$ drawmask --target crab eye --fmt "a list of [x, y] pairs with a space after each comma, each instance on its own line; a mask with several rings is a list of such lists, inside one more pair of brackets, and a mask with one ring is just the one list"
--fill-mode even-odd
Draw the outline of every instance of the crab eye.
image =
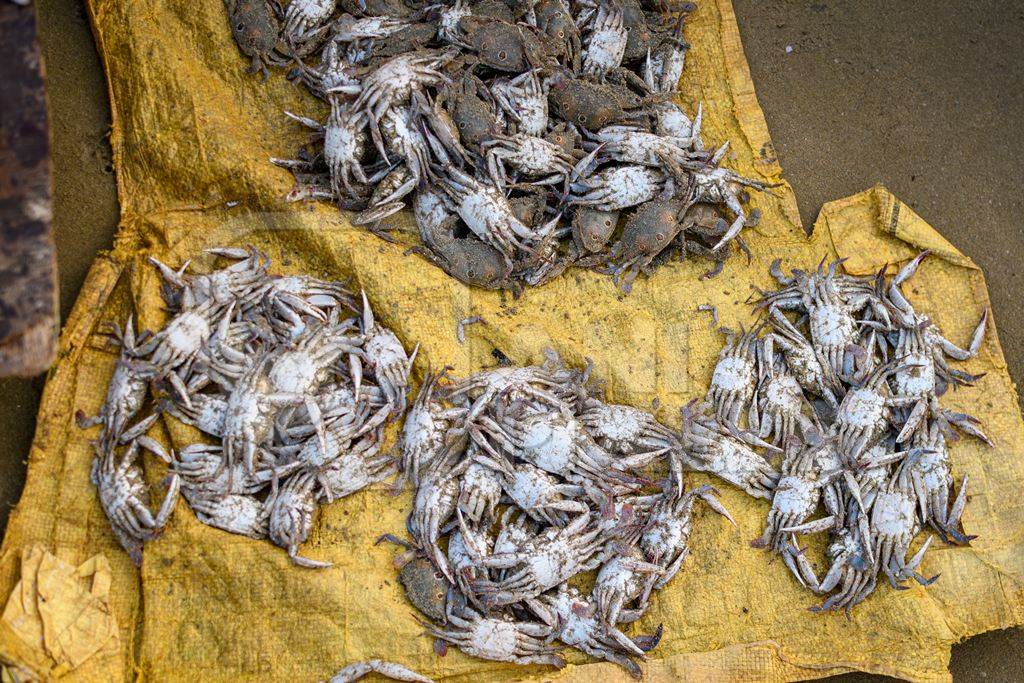
[[461, 121], [457, 123], [457, 127], [459, 130], [463, 130], [464, 129], [466, 124], [465, 123], [464, 121]]
[[586, 119], [586, 118], [585, 114], [581, 113], [577, 116], [577, 118], [578, 122], [583, 123], [585, 123]]
[[660, 242], [664, 240], [664, 234], [662, 233], [656, 233], [655, 238], [658, 242]]
[[500, 51], [498, 54], [499, 59], [503, 61], [507, 59], [508, 55], [506, 51]]
[[604, 223], [605, 227], [610, 227], [611, 225], [611, 220], [609, 219], [605, 219]]
[[468, 268], [467, 271], [467, 276], [471, 278], [475, 278], [477, 275], [476, 271], [472, 268]]
[[563, 30], [559, 30], [556, 35], [557, 35], [558, 38], [564, 38], [564, 32]]
[[239, 23], [236, 27], [236, 28], [238, 31], [242, 31], [244, 29], [244, 25], [243, 23]]

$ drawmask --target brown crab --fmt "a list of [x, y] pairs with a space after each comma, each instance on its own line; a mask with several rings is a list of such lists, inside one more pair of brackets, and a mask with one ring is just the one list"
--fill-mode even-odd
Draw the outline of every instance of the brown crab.
[[232, 34], [242, 53], [252, 60], [247, 73], [260, 72], [265, 80], [269, 77], [268, 65], [280, 67], [288, 65], [288, 60], [280, 54], [280, 25], [281, 13], [279, 4], [266, 0], [227, 0], [227, 7]]

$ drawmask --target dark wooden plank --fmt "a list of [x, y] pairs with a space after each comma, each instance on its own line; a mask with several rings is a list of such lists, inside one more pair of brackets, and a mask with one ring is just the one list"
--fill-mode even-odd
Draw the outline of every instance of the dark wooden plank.
[[0, 2], [0, 44], [4, 45], [4, 58], [0, 60], [0, 376], [29, 376], [45, 371], [51, 363], [55, 350], [58, 325], [55, 251], [51, 226], [50, 166], [47, 115], [42, 64], [36, 38], [35, 9], [8, 2]]

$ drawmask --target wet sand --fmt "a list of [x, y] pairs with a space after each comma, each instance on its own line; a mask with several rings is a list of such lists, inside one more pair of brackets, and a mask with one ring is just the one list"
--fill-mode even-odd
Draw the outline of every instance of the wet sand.
[[[881, 181], [985, 270], [1001, 340], [1013, 379], [1019, 383], [1024, 369], [1024, 318], [1018, 300], [1021, 290], [1018, 260], [1024, 252], [1024, 228], [1019, 173], [1024, 151], [1024, 5], [1008, 2], [936, 3], [919, 0], [899, 2], [764, 2], [734, 0], [752, 74], [785, 174], [795, 188], [805, 225], [811, 225], [822, 203], [852, 194]], [[49, 87], [54, 177], [54, 216], [60, 273], [61, 313], [66, 317], [97, 251], [110, 248], [119, 213], [107, 139], [110, 118], [106, 87], [81, 0], [35, 0]], [[43, 377], [30, 380], [0, 380], [0, 444], [5, 455], [0, 476], [0, 532], [20, 493]], [[1024, 681], [1024, 630], [987, 633], [954, 647], [951, 668], [956, 681]], [[839, 680], [882, 680], [876, 676], [850, 674]]]

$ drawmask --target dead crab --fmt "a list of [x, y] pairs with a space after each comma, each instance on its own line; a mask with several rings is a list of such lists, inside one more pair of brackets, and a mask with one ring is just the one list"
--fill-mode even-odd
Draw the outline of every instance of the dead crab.
[[137, 463], [140, 445], [159, 455], [164, 455], [163, 449], [158, 447], [150, 448], [151, 441], [146, 437], [132, 434], [123, 453], [118, 459], [115, 449], [105, 450], [97, 444], [90, 477], [99, 494], [100, 503], [110, 523], [115, 536], [137, 566], [141, 564], [143, 543], [154, 539], [159, 535], [174, 509], [180, 487], [180, 478], [172, 473], [167, 480], [167, 493], [159, 510], [155, 515], [149, 510], [149, 495], [141, 469]]
[[572, 193], [569, 198], [570, 203], [606, 211], [620, 210], [648, 202], [656, 197], [663, 190], [666, 180], [665, 174], [660, 170], [646, 166], [630, 165], [618, 165], [601, 171], [587, 178], [577, 181], [571, 185]]
[[[682, 450], [672, 453], [674, 460], [680, 458], [694, 469], [711, 473], [745, 490], [749, 495], [770, 500], [774, 489], [779, 479], [779, 474], [765, 458], [743, 441], [739, 432], [724, 430], [714, 421], [706, 421], [697, 416], [690, 415], [684, 410], [681, 438]], [[760, 446], [769, 446], [761, 441]]]
[[443, 370], [441, 373], [427, 373], [416, 398], [404, 421], [401, 440], [402, 460], [402, 469], [414, 485], [418, 484], [420, 470], [428, 467], [443, 451], [446, 444], [445, 435], [453, 425], [453, 421], [465, 415], [464, 409], [446, 409], [435, 396], [436, 385], [445, 375]]
[[791, 322], [778, 309], [770, 309], [769, 314], [769, 323], [774, 331], [765, 336], [763, 343], [765, 357], [774, 357], [774, 348], [777, 344], [782, 349], [787, 366], [802, 389], [813, 395], [822, 397], [833, 409], [839, 408], [836, 394], [840, 389], [838, 379], [830, 363], [821, 358], [815, 348]]
[[[820, 500], [822, 487], [832, 479], [839, 475], [838, 471], [821, 471], [817, 457], [819, 446], [793, 447], [786, 455], [782, 464], [779, 481], [775, 488], [764, 534], [750, 543], [754, 547], [767, 548], [782, 555], [795, 577], [803, 583], [802, 575], [794, 563], [794, 557], [786, 552], [789, 546], [788, 535], [809, 530], [801, 527], [814, 512]], [[826, 529], [835, 525], [832, 518], [814, 522], [816, 528], [824, 524]]]
[[651, 414], [631, 406], [607, 403], [591, 398], [585, 401], [579, 420], [593, 438], [607, 450], [626, 456], [642, 453], [662, 453], [678, 443], [674, 432], [658, 422]]
[[655, 635], [630, 638], [614, 626], [607, 627], [598, 617], [596, 604], [573, 587], [564, 584], [555, 592], [542, 595], [527, 602], [533, 612], [554, 630], [552, 635], [563, 643], [594, 657], [615, 663], [627, 670], [633, 678], [639, 679], [643, 676], [641, 669], [629, 656], [646, 659], [646, 652], [654, 647], [660, 639], [660, 627]]
[[897, 470], [884, 488], [877, 493], [871, 512], [872, 553], [877, 565], [886, 575], [894, 588], [899, 588], [902, 581], [912, 578], [922, 585], [931, 585], [938, 577], [926, 579], [916, 571], [933, 537], [929, 538], [910, 560], [905, 559], [911, 544], [920, 529], [916, 506], [917, 500], [909, 465], [914, 459], [909, 457]]
[[544, 136], [548, 131], [548, 101], [536, 70], [530, 70], [510, 79], [499, 79], [491, 84], [490, 91], [496, 103], [514, 123], [517, 133], [529, 136]]
[[303, 40], [305, 36], [319, 28], [328, 20], [335, 10], [336, 0], [291, 0], [286, 7], [284, 21], [284, 35], [296, 43]]
[[590, 528], [590, 514], [582, 514], [563, 528], [551, 527], [518, 548], [518, 551], [488, 556], [478, 561], [478, 566], [489, 568], [516, 569], [500, 581], [480, 579], [473, 582], [473, 589], [481, 598], [484, 604], [494, 607], [516, 603], [536, 596], [561, 584], [581, 571], [589, 571], [597, 567], [600, 561], [598, 556], [605, 542], [597, 528]]
[[649, 596], [654, 584], [664, 573], [664, 568], [657, 564], [646, 561], [644, 554], [637, 548], [631, 548], [627, 552], [615, 556], [602, 566], [598, 573], [593, 592], [598, 614], [603, 624], [610, 628], [619, 623], [623, 610], [636, 603], [635, 611], [641, 614], [645, 611]]
[[945, 438], [940, 424], [936, 421], [918, 433], [913, 444], [922, 452], [909, 464], [913, 488], [916, 495], [921, 521], [937, 530], [945, 538], [959, 544], [966, 544], [976, 537], [963, 534], [956, 529], [966, 504], [966, 494], [968, 479], [965, 475], [958, 494], [950, 507], [949, 500], [953, 484]]
[[537, 467], [527, 464], [510, 464], [503, 459], [493, 459], [477, 454], [475, 461], [488, 467], [500, 474], [503, 489], [510, 499], [531, 518], [556, 527], [566, 526], [569, 513], [587, 513], [589, 509], [585, 502], [573, 499], [583, 494], [583, 488], [579, 485], [560, 483], [553, 477]]
[[551, 628], [545, 624], [516, 621], [506, 616], [488, 617], [466, 607], [459, 615], [450, 610], [447, 616], [448, 624], [444, 627], [428, 623], [423, 624], [431, 635], [454, 644], [468, 655], [487, 660], [513, 662], [520, 664], [544, 664], [562, 668], [565, 664], [564, 660], [556, 654], [558, 650], [544, 644], [543, 639], [550, 634]]
[[352, 107], [356, 110], [365, 110], [378, 122], [388, 110], [408, 100], [413, 92], [426, 86], [446, 82], [450, 80], [438, 69], [455, 56], [452, 52], [425, 50], [412, 52], [394, 57], [373, 69], [362, 83], [362, 88]]
[[447, 177], [442, 178], [442, 186], [456, 204], [456, 211], [471, 231], [484, 242], [498, 249], [510, 260], [518, 250], [531, 251], [533, 245], [542, 240], [555, 227], [556, 221], [534, 228], [528, 227], [517, 219], [505, 195], [495, 186], [486, 184], [455, 168], [449, 168]]
[[[397, 414], [405, 412], [408, 377], [419, 347], [415, 348], [411, 356], [406, 354], [405, 350], [397, 336], [387, 328], [376, 324], [364, 290], [362, 294], [363, 306], [361, 325], [362, 332], [366, 340], [363, 346], [363, 350], [367, 364], [373, 372], [377, 382]], [[356, 383], [357, 391], [360, 383], [357, 378]]]
[[886, 379], [901, 366], [891, 363], [875, 368], [861, 384], [852, 388], [843, 399], [836, 414], [834, 429], [839, 438], [839, 449], [848, 462], [856, 461], [862, 453], [880, 439], [888, 424], [889, 413], [893, 406], [903, 405], [915, 399], [911, 398], [892, 397], [889, 393]]
[[738, 336], [734, 333], [728, 333], [726, 344], [721, 351], [710, 382], [707, 398], [714, 406], [719, 421], [728, 425], [736, 425], [740, 416], [753, 397], [757, 383], [757, 361], [760, 345], [757, 335], [757, 328], [748, 332], [743, 330]]
[[749, 424], [751, 429], [757, 431], [759, 438], [768, 439], [777, 445], [795, 434], [796, 427], [806, 419], [802, 412], [805, 401], [801, 385], [784, 363], [776, 361], [773, 352], [774, 346], [765, 342], [760, 345], [760, 380], [751, 402]]
[[268, 525], [269, 537], [276, 544], [286, 549], [293, 562], [300, 566], [312, 568], [326, 568], [333, 565], [329, 562], [311, 559], [298, 555], [298, 548], [307, 538], [312, 528], [316, 504], [315, 488], [316, 480], [313, 472], [301, 472], [286, 480], [267, 502], [269, 520]]
[[261, 72], [265, 81], [269, 77], [268, 64], [272, 66], [286, 66], [288, 62], [282, 55], [280, 50], [279, 31], [280, 10], [278, 4], [269, 0], [225, 0], [232, 34], [242, 54], [252, 59], [247, 73]]
[[482, 148], [486, 154], [488, 170], [496, 186], [502, 186], [508, 182], [505, 170], [506, 164], [527, 178], [542, 178], [534, 184], [547, 185], [561, 182], [571, 173], [574, 159], [556, 145], [542, 138], [523, 134], [517, 134], [510, 136], [498, 135], [482, 144]]
[[729, 512], [716, 497], [717, 491], [713, 486], [705, 485], [688, 491], [677, 498], [664, 493], [650, 511], [649, 522], [639, 538], [639, 546], [650, 561], [664, 569], [664, 573], [660, 574], [654, 584], [655, 590], [664, 587], [678, 572], [689, 553], [688, 543], [692, 527], [692, 515], [693, 507], [697, 500], [702, 500], [713, 510], [724, 517], [735, 526], [736, 524]]
[[623, 25], [623, 14], [621, 9], [611, 3], [599, 3], [599, 5], [590, 28], [583, 56], [583, 73], [594, 78], [602, 79], [611, 70], [620, 66], [626, 49], [627, 33]]
[[80, 428], [88, 428], [102, 423], [103, 427], [99, 443], [104, 450], [110, 451], [121, 438], [129, 423], [140, 411], [145, 401], [150, 379], [154, 378], [156, 374], [153, 364], [136, 358], [135, 353], [137, 342], [134, 329], [132, 316], [130, 315], [123, 331], [116, 324], [113, 330], [114, 336], [120, 346], [120, 353], [103, 402], [97, 415], [89, 418], [80, 409], [76, 414], [76, 422]]

